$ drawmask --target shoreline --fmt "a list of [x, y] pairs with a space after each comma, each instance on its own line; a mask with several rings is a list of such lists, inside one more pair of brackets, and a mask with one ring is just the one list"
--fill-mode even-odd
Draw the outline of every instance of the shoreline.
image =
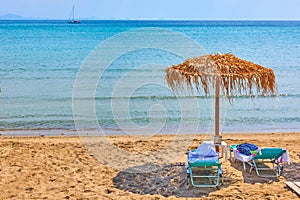
[[[214, 135], [214, 133], [213, 132], [203, 133], [205, 132], [193, 133], [174, 133], [170, 132], [153, 134], [154, 133], [142, 133], [134, 134], [122, 133], [121, 130], [109, 130], [109, 133], [105, 132], [101, 134], [101, 129], [90, 129], [82, 130], [81, 129], [82, 133], [80, 133], [75, 129], [0, 129], [0, 137], [2, 136], [23, 137], [27, 136], [31, 137], [38, 136], [91, 136], [98, 135], [102, 134], [102, 136], [129, 136], [127, 135], [135, 136], [139, 136], [143, 135], [147, 136], [152, 135], [178, 135], [176, 134], [183, 135]], [[280, 130], [276, 131], [260, 131], [254, 130], [256, 131], [239, 131], [221, 132], [221, 135], [240, 134], [270, 134], [293, 133], [299, 133], [300, 135], [300, 130], [288, 131], [284, 131]]]

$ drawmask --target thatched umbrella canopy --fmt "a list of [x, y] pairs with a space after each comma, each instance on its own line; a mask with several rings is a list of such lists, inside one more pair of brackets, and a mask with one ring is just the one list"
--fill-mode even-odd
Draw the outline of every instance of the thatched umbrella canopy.
[[276, 86], [275, 83], [275, 75], [272, 69], [263, 67], [259, 65], [239, 58], [231, 54], [222, 54], [218, 53], [214, 54], [205, 55], [190, 59], [188, 59], [184, 62], [176, 66], [171, 66], [166, 69], [166, 81], [173, 91], [183, 90], [187, 89], [191, 91], [195, 90], [199, 92], [201, 87], [206, 95], [210, 95], [210, 88], [215, 88], [216, 95], [215, 120], [215, 135], [219, 137], [219, 92], [221, 88], [222, 93], [228, 98], [229, 102], [235, 94], [243, 94], [252, 95], [255, 91], [260, 94], [266, 95], [270, 94], [274, 94]]

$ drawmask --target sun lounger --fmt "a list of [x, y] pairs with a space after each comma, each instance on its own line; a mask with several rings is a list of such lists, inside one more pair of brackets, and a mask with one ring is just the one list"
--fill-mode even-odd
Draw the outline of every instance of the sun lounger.
[[187, 157], [187, 172], [190, 178], [190, 181], [193, 186], [198, 187], [216, 187], [220, 185], [220, 178], [222, 174], [222, 170], [221, 163], [219, 159], [218, 155], [212, 145], [203, 143], [199, 146], [197, 150], [193, 150], [188, 152]]
[[[276, 177], [281, 175], [283, 168], [281, 164], [282, 159], [280, 159], [284, 156], [286, 161], [289, 161], [288, 157], [287, 150], [286, 150], [282, 148], [265, 148], [259, 149], [257, 154], [245, 155], [241, 153], [237, 150], [237, 145], [232, 145], [230, 148], [230, 157], [232, 160], [232, 153], [234, 154], [234, 158], [239, 161], [243, 162], [243, 167], [245, 171], [246, 169], [245, 163], [249, 164], [250, 168], [249, 173], [251, 173], [254, 168], [258, 176], [265, 177]], [[261, 171], [272, 171], [276, 173], [274, 174], [261, 174]], [[267, 163], [272, 163], [272, 168], [269, 167], [265, 165]]]

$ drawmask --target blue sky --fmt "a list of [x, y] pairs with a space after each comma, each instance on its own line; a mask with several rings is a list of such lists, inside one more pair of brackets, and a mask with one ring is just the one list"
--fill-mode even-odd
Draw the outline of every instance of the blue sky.
[[76, 16], [79, 18], [86, 18], [95, 17], [101, 19], [189, 19], [193, 20], [223, 19], [246, 19], [289, 20], [289, 19], [300, 20], [300, 0], [104, 0], [19, 0], [0, 0], [0, 15], [11, 13], [27, 17], [34, 17], [54, 19], [67, 19], [73, 5], [76, 4]]

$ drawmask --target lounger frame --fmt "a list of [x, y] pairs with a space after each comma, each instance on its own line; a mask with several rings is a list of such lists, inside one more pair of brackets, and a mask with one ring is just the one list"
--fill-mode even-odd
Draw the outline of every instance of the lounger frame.
[[[220, 185], [222, 181], [220, 181], [221, 173], [221, 163], [219, 162], [195, 162], [193, 163], [188, 163], [188, 173], [190, 177], [191, 183], [194, 187], [216, 187]], [[203, 183], [199, 184], [200, 183], [196, 183], [198, 179], [208, 179], [207, 184]], [[207, 172], [204, 174], [200, 173], [202, 172]]]
[[[246, 168], [245, 163], [249, 164], [250, 168], [249, 173], [251, 174], [254, 168], [258, 176], [263, 177], [268, 177], [266, 178], [273, 177], [277, 177], [281, 175], [283, 170], [283, 167], [278, 160], [286, 150], [285, 150], [281, 148], [264, 148], [261, 150], [261, 154], [258, 154], [249, 161], [247, 162], [243, 162], [243, 168], [246, 172]], [[272, 163], [272, 168], [268, 167], [262, 167], [258, 166], [261, 164], [263, 165], [266, 163]], [[261, 171], [271, 171], [276, 173], [273, 175], [262, 174]], [[230, 156], [231, 160], [233, 158], [231, 154], [234, 150], [235, 147], [236, 149], [236, 145], [232, 145], [232, 147], [230, 147]], [[237, 160], [239, 159], [234, 159]]]

